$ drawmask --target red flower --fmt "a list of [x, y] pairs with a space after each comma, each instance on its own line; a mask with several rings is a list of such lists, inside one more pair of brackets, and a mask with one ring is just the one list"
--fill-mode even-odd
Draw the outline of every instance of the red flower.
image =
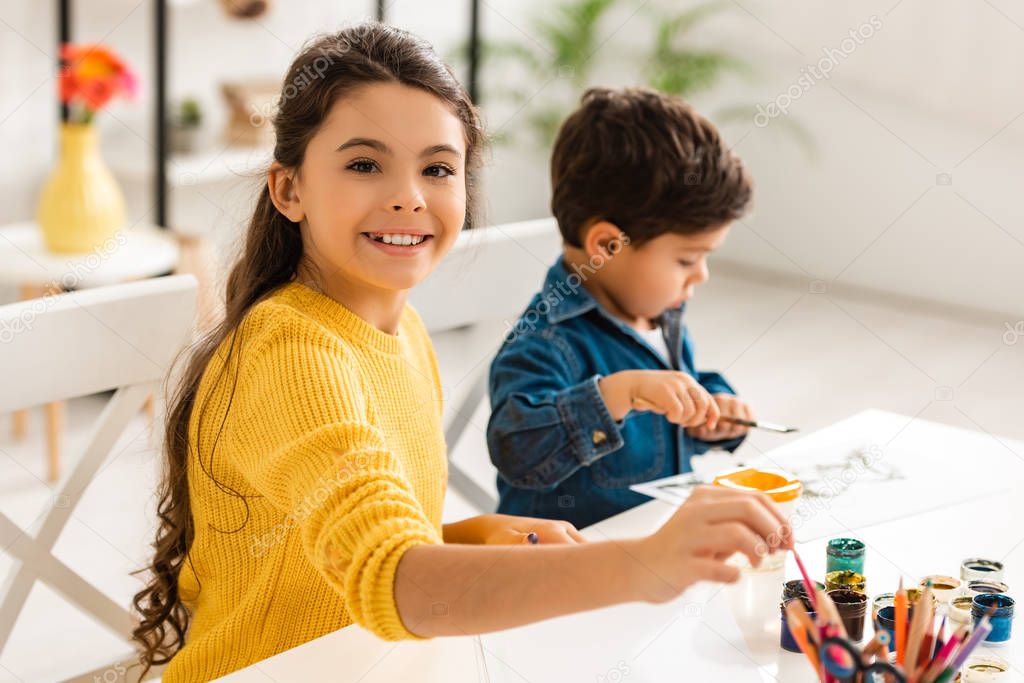
[[102, 108], [114, 97], [122, 94], [129, 98], [134, 97], [137, 90], [137, 78], [124, 62], [110, 49], [101, 45], [82, 45], [64, 44], [61, 49], [61, 59], [63, 64], [58, 81], [60, 98], [63, 103], [70, 105], [78, 104], [85, 108], [88, 116]]

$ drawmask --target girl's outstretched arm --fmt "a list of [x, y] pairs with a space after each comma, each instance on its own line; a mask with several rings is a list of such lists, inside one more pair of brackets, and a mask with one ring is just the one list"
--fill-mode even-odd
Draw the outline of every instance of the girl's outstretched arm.
[[792, 547], [792, 535], [782, 514], [766, 496], [701, 486], [657, 532], [644, 538], [573, 545], [503, 546], [424, 545], [409, 548], [399, 562], [395, 579], [395, 597], [400, 618], [411, 633], [424, 637], [476, 634], [509, 628], [553, 617], [633, 601], [662, 602], [673, 598], [698, 581], [735, 582], [741, 571], [725, 561], [736, 552], [743, 552], [755, 566], [772, 550]]

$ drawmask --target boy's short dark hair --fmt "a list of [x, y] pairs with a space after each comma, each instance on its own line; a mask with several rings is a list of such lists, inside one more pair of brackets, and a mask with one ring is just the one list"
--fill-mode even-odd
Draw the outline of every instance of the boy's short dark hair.
[[751, 180], [741, 160], [723, 142], [715, 126], [679, 98], [643, 88], [610, 89], [593, 87], [583, 94], [580, 106], [562, 125], [554, 146], [551, 163], [552, 210], [566, 243], [579, 247], [583, 229], [597, 220], [607, 220], [622, 229], [637, 245], [667, 232], [690, 234], [716, 228], [743, 215], [751, 199]]

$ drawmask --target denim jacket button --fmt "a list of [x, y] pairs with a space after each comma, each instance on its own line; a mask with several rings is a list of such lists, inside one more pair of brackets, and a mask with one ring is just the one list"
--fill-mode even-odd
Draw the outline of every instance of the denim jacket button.
[[601, 430], [595, 430], [592, 435], [592, 440], [594, 445], [599, 445], [607, 440], [607, 436], [605, 432]]

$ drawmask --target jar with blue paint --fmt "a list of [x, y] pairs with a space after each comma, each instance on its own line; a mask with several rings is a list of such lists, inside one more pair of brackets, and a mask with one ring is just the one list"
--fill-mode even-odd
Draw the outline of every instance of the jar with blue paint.
[[975, 627], [994, 605], [995, 610], [990, 619], [992, 629], [985, 642], [989, 644], [1003, 644], [1010, 640], [1015, 601], [1007, 595], [990, 593], [984, 593], [973, 596], [972, 616]]
[[836, 538], [829, 541], [826, 548], [826, 573], [838, 571], [848, 571], [864, 575], [865, 553], [865, 544], [860, 540], [849, 538]]
[[786, 610], [786, 605], [793, 600], [798, 600], [802, 601], [803, 605], [812, 621], [816, 619], [816, 614], [810, 601], [806, 596], [797, 596], [784, 601], [780, 604], [781, 616], [781, 622], [780, 645], [784, 650], [795, 653], [800, 653], [801, 651], [799, 646], [796, 642], [789, 628]]
[[[895, 652], [896, 645], [895, 640], [895, 608], [892, 604], [880, 608], [877, 613], [877, 625], [889, 634], [889, 643], [888, 648], [890, 652]], [[914, 611], [912, 606], [908, 611], [907, 619], [909, 624]]]

